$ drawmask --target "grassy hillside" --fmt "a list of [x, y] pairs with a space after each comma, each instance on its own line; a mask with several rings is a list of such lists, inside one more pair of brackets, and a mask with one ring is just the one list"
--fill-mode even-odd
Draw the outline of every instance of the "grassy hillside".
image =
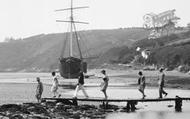
[[[163, 65], [172, 69], [181, 65], [190, 66], [190, 31], [182, 29], [182, 30], [178, 32], [172, 33], [168, 36], [164, 36], [153, 40], [147, 39], [148, 31], [141, 28], [124, 28], [126, 29], [102, 30], [96, 30], [80, 31], [80, 39], [79, 41], [81, 46], [83, 57], [87, 58], [88, 66], [90, 68], [101, 66], [103, 64], [115, 64], [122, 63], [127, 64], [134, 60], [135, 56], [140, 55], [140, 52], [136, 52], [136, 47], [140, 47], [143, 49], [150, 49], [151, 53], [148, 59], [144, 60], [143, 58], [139, 58], [138, 62], [149, 64]], [[58, 33], [56, 34], [43, 34], [23, 39], [17, 40], [12, 39], [8, 42], [0, 43], [0, 71], [49, 71], [57, 69], [59, 60], [57, 59], [62, 55], [68, 54], [68, 49], [63, 50], [64, 42], [66, 37], [66, 33]], [[79, 57], [78, 50], [74, 49], [74, 55]], [[76, 44], [74, 44], [74, 48], [76, 48]], [[90, 57], [96, 57], [94, 58], [88, 58]], [[68, 44], [65, 45], [68, 46]]]
[[[64, 39], [66, 36], [66, 34], [59, 33], [57, 34], [43, 34], [23, 39], [15, 40], [13, 39], [7, 42], [0, 43], [0, 71], [50, 71], [54, 69], [57, 69], [58, 65], [58, 59], [62, 53], [62, 48], [64, 44]], [[104, 30], [102, 30], [80, 31], [80, 42], [82, 50], [84, 57], [99, 56], [98, 59], [88, 60], [89, 66], [93, 67], [98, 66], [93, 64], [100, 64], [104, 62], [101, 57], [104, 57], [104, 53], [111, 49], [119, 47], [130, 46], [136, 41], [146, 38], [148, 32], [141, 28], [128, 28], [124, 29]], [[75, 50], [74, 54], [77, 54], [77, 51]], [[69, 52], [67, 51], [66, 50], [65, 54]], [[76, 44], [73, 46], [76, 47]], [[101, 62], [99, 63], [96, 62]]]
[[153, 39], [151, 40], [146, 38], [141, 40], [136, 41], [132, 46], [132, 48], [125, 48], [121, 47], [117, 49], [119, 52], [115, 54], [117, 54], [117, 58], [110, 58], [109, 61], [111, 61], [117, 59], [117, 63], [128, 63], [132, 61], [136, 55], [140, 55], [140, 52], [138, 52], [134, 49], [137, 47], [141, 47], [143, 49], [149, 49], [151, 53], [150, 54], [149, 58], [145, 60], [146, 59], [141, 58], [139, 61], [139, 62], [149, 64], [155, 64], [159, 66], [164, 65], [164, 66], [170, 68], [168, 69], [173, 69], [181, 65], [184, 65], [188, 67], [190, 66], [190, 31], [186, 30], [184, 31], [179, 33], [173, 34], [168, 35], [170, 36], [164, 36], [157, 39]]

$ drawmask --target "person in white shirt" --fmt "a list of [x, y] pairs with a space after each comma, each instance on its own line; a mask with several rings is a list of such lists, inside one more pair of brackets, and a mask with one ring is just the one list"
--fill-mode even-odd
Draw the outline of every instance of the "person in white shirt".
[[55, 72], [52, 72], [53, 79], [52, 77], [53, 81], [53, 83], [51, 89], [52, 94], [53, 92], [53, 96], [55, 99], [56, 96], [61, 97], [61, 94], [58, 93], [58, 88], [59, 82], [58, 81], [58, 77], [57, 77]]

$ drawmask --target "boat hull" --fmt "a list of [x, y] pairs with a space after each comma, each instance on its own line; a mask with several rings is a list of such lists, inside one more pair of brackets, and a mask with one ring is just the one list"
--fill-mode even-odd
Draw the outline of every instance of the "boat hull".
[[69, 57], [65, 58], [61, 58], [60, 61], [59, 67], [60, 75], [64, 78], [78, 78], [78, 75], [81, 69], [82, 70], [85, 72], [87, 71], [87, 64], [86, 62], [82, 62], [82, 60], [74, 57]]

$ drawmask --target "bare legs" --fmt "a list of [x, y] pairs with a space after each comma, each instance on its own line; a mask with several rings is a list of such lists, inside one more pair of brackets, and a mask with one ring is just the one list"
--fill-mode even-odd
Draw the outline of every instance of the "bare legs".
[[168, 93], [164, 91], [163, 86], [159, 86], [159, 98], [162, 98], [162, 94], [164, 94], [166, 97]]
[[52, 90], [51, 88], [53, 95], [54, 99], [56, 96], [61, 97], [61, 93], [60, 95], [57, 90], [58, 90], [58, 87], [52, 87]]
[[60, 94], [56, 91], [53, 92], [53, 97], [56, 97], [58, 95], [59, 98], [60, 96]]
[[36, 94], [36, 98], [38, 103], [41, 102], [41, 95], [43, 94]]
[[102, 91], [104, 94], [106, 100], [108, 97], [106, 91], [107, 90], [102, 90]]
[[146, 96], [144, 92], [144, 89], [139, 89], [139, 90], [142, 94], [142, 95], [143, 100]]
[[79, 90], [83, 90], [82, 91], [86, 98], [88, 98], [89, 97], [86, 92], [83, 86], [84, 85], [79, 84], [79, 86], [78, 84], [75, 90], [74, 95], [73, 97], [77, 97], [77, 94]]

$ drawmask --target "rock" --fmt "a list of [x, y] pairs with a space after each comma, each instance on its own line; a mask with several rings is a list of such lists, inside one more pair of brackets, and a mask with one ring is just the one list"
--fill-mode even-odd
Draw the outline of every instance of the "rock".
[[53, 111], [54, 112], [66, 111], [66, 107], [65, 109], [64, 105], [58, 105], [60, 106], [56, 106]]
[[81, 112], [79, 111], [75, 112], [74, 111], [73, 115], [69, 116], [71, 117], [69, 118], [80, 119]]
[[72, 101], [65, 99], [64, 100], [62, 99], [55, 101], [58, 103], [62, 103], [66, 105], [74, 105]]
[[22, 109], [21, 105], [13, 104], [5, 104], [1, 106], [0, 107], [0, 112], [10, 111], [11, 112], [21, 111]]
[[80, 111], [81, 110], [86, 110], [95, 109], [97, 108], [93, 105], [83, 105], [79, 106]]
[[47, 108], [51, 108], [55, 107], [56, 103], [54, 102], [48, 101], [46, 102], [45, 103]]
[[55, 106], [61, 106], [65, 105], [61, 102], [59, 102], [55, 104], [57, 105]]
[[73, 106], [67, 105], [63, 106], [67, 109], [69, 109], [73, 108]]
[[11, 119], [9, 117], [3, 116], [0, 115], [0, 119]]
[[45, 116], [39, 115], [31, 115], [26, 119], [50, 119], [50, 118]]
[[83, 112], [90, 114], [91, 114], [95, 111], [91, 109], [87, 110], [86, 110]]
[[0, 113], [0, 119], [9, 119], [9, 117], [5, 114], [4, 113]]
[[175, 105], [168, 105], [169, 108], [173, 107]]
[[105, 112], [110, 113], [110, 112], [114, 112], [114, 110], [112, 109], [106, 109]]
[[27, 110], [30, 112], [37, 114], [43, 114], [48, 115], [48, 113], [46, 109], [42, 106], [38, 105], [40, 106], [35, 105], [35, 106], [28, 107]]
[[92, 115], [104, 115], [105, 114], [105, 110], [96, 110], [98, 111], [94, 111]]
[[11, 116], [10, 115], [10, 119], [23, 119], [25, 118], [21, 115], [19, 114], [15, 114]]
[[55, 117], [61, 117], [73, 115], [71, 113], [63, 111], [59, 111], [61, 112], [57, 112], [53, 113], [57, 116]]
[[44, 102], [42, 103], [25, 103], [21, 105], [12, 104], [8, 104], [0, 106], [0, 119], [1, 117], [4, 119], [63, 119], [72, 118], [76, 119], [85, 118], [106, 118], [104, 117], [108, 114], [106, 113], [111, 113], [119, 109], [119, 107], [114, 105], [107, 105], [107, 108], [98, 108], [97, 106], [93, 105], [86, 105], [88, 104], [76, 106], [72, 105], [66, 105], [62, 102], [56, 102], [58, 103], [52, 102]]
[[42, 102], [41, 105], [45, 107], [46, 107], [46, 102]]
[[119, 112], [126, 112], [128, 111], [124, 108], [122, 109], [120, 109]]
[[90, 119], [91, 118], [96, 118], [100, 119], [105, 118], [105, 115], [103, 114], [99, 115], [91, 115]]

